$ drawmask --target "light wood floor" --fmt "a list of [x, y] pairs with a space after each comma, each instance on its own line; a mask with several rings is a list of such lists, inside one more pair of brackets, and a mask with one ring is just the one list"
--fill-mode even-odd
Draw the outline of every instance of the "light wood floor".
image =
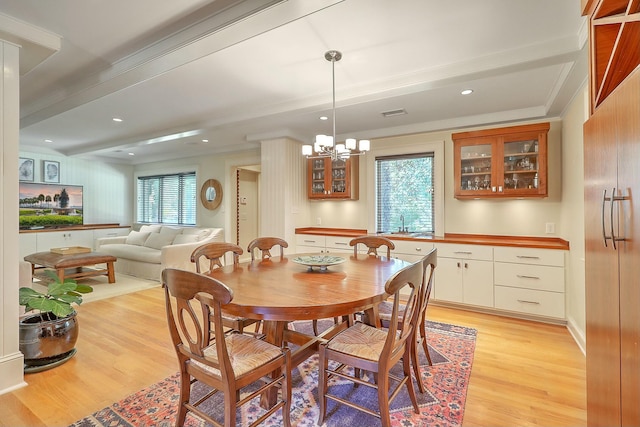
[[[178, 371], [175, 355], [170, 345], [164, 310], [162, 289], [156, 288], [137, 293], [84, 304], [79, 309], [80, 336], [77, 344], [78, 354], [67, 363], [51, 370], [24, 376], [28, 386], [0, 396], [0, 426], [65, 426], [166, 377]], [[564, 327], [431, 306], [428, 311], [428, 319], [477, 328], [478, 335], [464, 418], [464, 426], [578, 426], [586, 423], [585, 358]]]

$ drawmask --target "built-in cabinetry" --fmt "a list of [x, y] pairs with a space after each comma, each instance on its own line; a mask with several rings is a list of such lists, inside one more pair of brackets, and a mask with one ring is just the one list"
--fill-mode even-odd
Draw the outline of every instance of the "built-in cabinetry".
[[457, 199], [478, 198], [522, 197], [547, 197], [547, 135], [549, 128], [549, 122], [536, 124], [458, 133], [451, 134], [454, 144], [454, 194]]
[[357, 200], [359, 195], [358, 176], [359, 178], [358, 157], [354, 156], [345, 159], [317, 158], [308, 159], [307, 171], [308, 195], [308, 199], [344, 199]]
[[585, 249], [587, 376], [587, 421], [590, 426], [640, 426], [640, 244], [640, 196], [640, 68], [637, 69], [600, 104], [584, 126]]
[[296, 237], [296, 253], [346, 253], [353, 252], [353, 247], [349, 245], [349, 243], [353, 237], [333, 236], [307, 235], [299, 234]]
[[[489, 236], [455, 235], [429, 239], [387, 236], [395, 245], [391, 256], [410, 262], [419, 261], [436, 247], [438, 258], [433, 291], [431, 297], [434, 303], [555, 323], [565, 322], [565, 254], [569, 247], [566, 241], [550, 238]], [[358, 233], [348, 236], [338, 236], [313, 232], [308, 227], [305, 234], [296, 234], [297, 252], [337, 253], [353, 251], [348, 243]]]
[[493, 248], [489, 246], [453, 244], [447, 244], [437, 243], [436, 247], [438, 252], [438, 262], [435, 275], [435, 289], [434, 300], [454, 302], [484, 307], [494, 307], [493, 254]]
[[127, 235], [129, 232], [129, 227], [115, 227], [111, 228], [75, 229], [56, 231], [44, 230], [37, 232], [23, 232], [19, 234], [19, 240], [20, 246], [19, 251], [21, 260], [25, 256], [34, 253], [48, 251], [52, 248], [72, 246], [81, 246], [95, 248], [95, 239], [102, 237], [111, 237]]
[[565, 293], [564, 262], [565, 256], [564, 251], [530, 248], [495, 247], [494, 252], [494, 302], [495, 308], [522, 313], [557, 318], [565, 318]]

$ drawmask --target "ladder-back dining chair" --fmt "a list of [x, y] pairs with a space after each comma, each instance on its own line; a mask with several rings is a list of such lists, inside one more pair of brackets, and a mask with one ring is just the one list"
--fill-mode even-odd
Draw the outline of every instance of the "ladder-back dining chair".
[[251, 255], [252, 262], [255, 258], [255, 251], [258, 250], [261, 252], [261, 259], [271, 258], [272, 255], [270, 251], [274, 246], [279, 246], [280, 250], [280, 258], [284, 257], [284, 248], [288, 248], [288, 243], [284, 240], [280, 238], [276, 237], [260, 237], [251, 241], [248, 246], [247, 250]]
[[[199, 406], [215, 393], [222, 392], [224, 399], [224, 427], [236, 426], [236, 408], [259, 396], [264, 390], [276, 387], [281, 390], [281, 399], [250, 426], [256, 426], [282, 408], [282, 424], [290, 427], [291, 385], [291, 354], [288, 348], [281, 348], [251, 336], [238, 333], [225, 334], [222, 319], [221, 305], [228, 304], [233, 298], [233, 293], [225, 284], [214, 278], [193, 272], [175, 269], [166, 269], [161, 273], [165, 294], [166, 312], [172, 341], [180, 366], [180, 400], [175, 426], [184, 427], [187, 413], [191, 412], [213, 425], [222, 426]], [[190, 402], [191, 386], [197, 380], [214, 389], [196, 402]], [[241, 400], [239, 390], [256, 382], [261, 382], [262, 387], [257, 387]]]
[[358, 251], [358, 245], [361, 244], [367, 246], [367, 254], [379, 256], [378, 249], [382, 246], [387, 246], [387, 258], [391, 258], [391, 250], [395, 249], [395, 245], [390, 239], [380, 236], [361, 236], [353, 239], [349, 242], [350, 246], [354, 246], [354, 255], [357, 255]]
[[[420, 413], [411, 376], [411, 341], [414, 337], [414, 330], [417, 321], [419, 305], [419, 291], [423, 278], [422, 262], [417, 262], [401, 270], [386, 281], [385, 292], [393, 297], [393, 307], [390, 321], [401, 326], [398, 330], [394, 328], [380, 329], [358, 321], [329, 340], [319, 344], [319, 368], [318, 393], [320, 401], [320, 413], [317, 424], [322, 426], [326, 413], [328, 398], [380, 418], [384, 427], [391, 426], [389, 410], [390, 404], [398, 394], [401, 387], [406, 385], [415, 412]], [[331, 394], [328, 387], [330, 378], [335, 376], [343, 380], [350, 380], [356, 385], [362, 385], [377, 389], [379, 413], [372, 411], [359, 404]], [[399, 310], [401, 291], [406, 288], [410, 290], [404, 311]], [[393, 367], [402, 360], [402, 375], [398, 376], [390, 372]], [[373, 381], [359, 377], [362, 370], [373, 374]], [[354, 367], [354, 376], [347, 371], [348, 367]], [[336, 368], [334, 363], [329, 364], [330, 361], [338, 363]]]
[[[232, 253], [234, 266], [239, 263], [239, 256], [243, 254], [243, 250], [240, 246], [226, 242], [212, 242], [207, 244], [200, 246], [194, 250], [191, 256], [191, 262], [195, 263], [196, 268], [196, 272], [206, 275], [213, 270], [217, 268], [222, 268], [224, 257], [228, 252]], [[257, 333], [259, 329], [259, 320], [242, 317], [223, 312], [222, 316], [223, 320], [223, 324], [227, 327], [244, 334], [245, 327], [255, 323], [256, 325], [255, 332]], [[208, 270], [202, 272], [201, 263], [203, 257], [208, 260]]]
[[[418, 321], [414, 333], [415, 338], [412, 343], [412, 363], [415, 377], [419, 387], [420, 392], [424, 393], [426, 389], [420, 373], [418, 351], [419, 347], [422, 346], [429, 366], [433, 363], [428, 348], [426, 328], [426, 313], [433, 285], [434, 275], [435, 269], [437, 265], [437, 249], [434, 248], [421, 260], [424, 272], [423, 277], [423, 281], [419, 293], [420, 302], [418, 310]], [[390, 326], [390, 321], [393, 305], [390, 301], [384, 301], [378, 305], [379, 317], [384, 326]], [[404, 311], [404, 305], [400, 304], [400, 311]]]

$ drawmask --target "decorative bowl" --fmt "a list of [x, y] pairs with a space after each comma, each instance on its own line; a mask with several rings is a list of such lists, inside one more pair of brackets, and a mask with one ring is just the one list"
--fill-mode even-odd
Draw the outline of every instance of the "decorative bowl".
[[314, 267], [318, 267], [320, 271], [327, 271], [327, 267], [333, 265], [339, 264], [344, 262], [345, 258], [340, 257], [336, 256], [322, 255], [309, 255], [307, 256], [301, 256], [293, 258], [292, 261], [299, 264], [304, 265], [308, 267], [308, 271], [312, 271]]

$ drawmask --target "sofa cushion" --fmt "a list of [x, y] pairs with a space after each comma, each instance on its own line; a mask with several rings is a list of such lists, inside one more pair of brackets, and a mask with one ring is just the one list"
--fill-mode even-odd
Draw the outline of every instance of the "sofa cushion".
[[159, 232], [161, 233], [150, 233], [148, 237], [144, 243], [144, 246], [147, 247], [160, 250], [164, 246], [171, 245], [175, 237], [172, 233], [165, 233]]
[[160, 231], [161, 227], [161, 225], [155, 224], [153, 225], [144, 225], [140, 227], [139, 231], [144, 232], [156, 233]]
[[156, 249], [143, 246], [138, 246], [127, 244], [111, 244], [109, 245], [105, 245], [100, 248], [100, 252], [114, 256], [118, 258], [126, 259], [155, 264], [161, 264], [161, 251]]
[[126, 242], [127, 244], [132, 245], [142, 246], [145, 242], [151, 233], [149, 232], [145, 232], [132, 230], [127, 237]]
[[182, 232], [182, 235], [196, 236], [196, 240], [194, 241], [200, 241], [210, 236], [212, 229], [192, 228], [184, 228]]
[[179, 234], [174, 238], [173, 243], [174, 245], [178, 244], [189, 243], [194, 243], [200, 241], [200, 239], [198, 239], [198, 235], [194, 234]]
[[183, 228], [174, 227], [168, 226], [162, 226], [160, 230], [160, 234], [168, 235], [174, 237], [182, 233], [183, 229]]

